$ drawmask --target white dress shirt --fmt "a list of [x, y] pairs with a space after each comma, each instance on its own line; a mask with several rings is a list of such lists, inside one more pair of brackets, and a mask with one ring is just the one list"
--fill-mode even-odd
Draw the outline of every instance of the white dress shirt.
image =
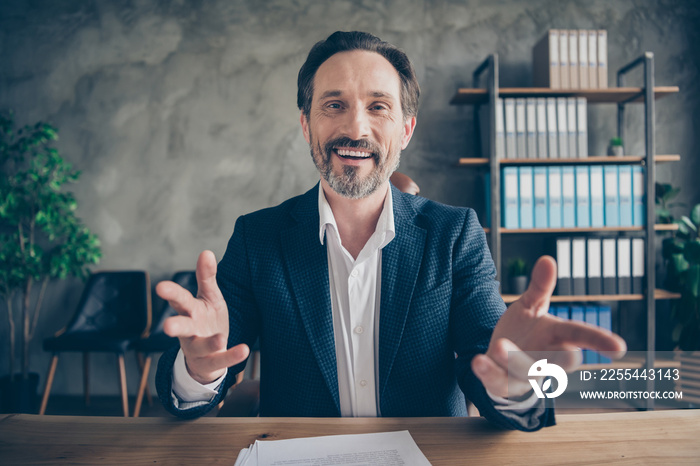
[[[334, 334], [341, 417], [375, 417], [381, 415], [377, 390], [378, 372], [378, 347], [381, 286], [381, 250], [395, 238], [392, 192], [388, 190], [375, 230], [355, 260], [343, 246], [334, 215], [320, 185], [319, 188], [318, 205], [319, 213], [319, 239], [322, 245], [326, 242], [328, 262], [330, 293]], [[215, 396], [226, 375], [207, 385], [200, 384], [191, 377], [186, 368], [183, 352], [180, 349], [174, 365], [172, 387], [172, 397], [176, 407], [186, 409], [209, 403]], [[494, 395], [487, 390], [488, 394], [501, 409], [505, 408], [514, 413], [523, 414], [539, 401], [534, 393], [526, 401], [514, 402]]]

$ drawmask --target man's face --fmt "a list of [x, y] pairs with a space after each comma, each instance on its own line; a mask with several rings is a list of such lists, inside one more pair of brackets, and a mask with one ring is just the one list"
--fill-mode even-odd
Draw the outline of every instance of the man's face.
[[314, 78], [314, 90], [310, 114], [308, 119], [302, 113], [301, 122], [305, 137], [310, 146], [312, 157], [322, 177], [334, 191], [345, 197], [356, 199], [368, 196], [385, 183], [399, 164], [400, 152], [408, 145], [415, 126], [415, 116], [404, 121], [400, 97], [400, 78], [393, 66], [383, 57], [377, 53], [365, 51], [340, 52], [332, 56], [319, 67]]

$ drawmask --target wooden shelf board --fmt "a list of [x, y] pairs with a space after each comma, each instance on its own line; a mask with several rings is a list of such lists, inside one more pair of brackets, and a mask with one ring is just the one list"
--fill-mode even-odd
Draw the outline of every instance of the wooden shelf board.
[[[614, 87], [602, 89], [567, 89], [531, 88], [499, 88], [499, 96], [503, 98], [516, 97], [585, 97], [589, 103], [609, 103], [644, 102], [644, 89], [639, 87]], [[471, 105], [487, 103], [488, 97], [488, 91], [484, 88], [459, 88], [450, 101], [450, 105]], [[655, 98], [658, 99], [679, 92], [679, 86], [656, 86], [654, 90]]]
[[[636, 227], [586, 227], [564, 228], [543, 228], [521, 229], [511, 229], [501, 228], [501, 234], [523, 234], [560, 233], [576, 233], [599, 232], [640, 232], [644, 230], [644, 227], [634, 226]], [[678, 229], [678, 224], [656, 224], [653, 228], [657, 231], [674, 231]]]
[[[586, 158], [566, 159], [500, 159], [500, 165], [536, 165], [545, 164], [549, 165], [568, 164], [613, 164], [636, 163], [641, 163], [647, 157], [636, 155], [630, 155], [621, 157], [607, 156], [591, 156]], [[459, 166], [483, 166], [489, 164], [489, 158], [460, 158], [457, 164]], [[655, 161], [658, 163], [681, 161], [681, 156], [676, 154], [655, 155]]]
[[[640, 301], [645, 298], [643, 294], [621, 294], [617, 295], [553, 295], [549, 302], [556, 303], [581, 302], [616, 301]], [[678, 299], [681, 295], [678, 293], [673, 293], [666, 290], [656, 289], [654, 295], [655, 300], [661, 300]], [[505, 303], [509, 304], [518, 300], [521, 295], [503, 294], [502, 297]]]

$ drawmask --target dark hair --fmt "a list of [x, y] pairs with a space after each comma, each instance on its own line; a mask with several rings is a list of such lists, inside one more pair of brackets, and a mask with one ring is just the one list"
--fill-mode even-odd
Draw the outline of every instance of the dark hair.
[[325, 40], [317, 42], [312, 48], [298, 75], [298, 85], [297, 104], [299, 108], [308, 117], [310, 113], [314, 86], [314, 77], [319, 67], [334, 54], [347, 51], [360, 50], [375, 52], [379, 54], [389, 61], [399, 74], [401, 85], [401, 104], [404, 118], [412, 117], [417, 115], [420, 88], [413, 68], [407, 56], [403, 51], [371, 34], [357, 31], [349, 32], [336, 31]]

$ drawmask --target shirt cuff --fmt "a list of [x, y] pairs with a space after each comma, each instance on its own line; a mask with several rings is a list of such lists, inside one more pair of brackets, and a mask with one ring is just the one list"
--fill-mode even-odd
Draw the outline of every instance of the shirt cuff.
[[532, 395], [526, 399], [521, 401], [513, 401], [493, 394], [486, 388], [486, 392], [495, 404], [495, 408], [499, 410], [507, 410], [521, 415], [526, 413], [535, 407], [540, 400], [539, 399], [534, 391], [532, 391]]
[[218, 393], [218, 391], [226, 376], [228, 370], [219, 378], [213, 382], [205, 385], [201, 384], [191, 377], [186, 367], [184, 352], [180, 349], [175, 360], [173, 368], [172, 385], [172, 396], [175, 406], [179, 409], [186, 409], [210, 403]]

